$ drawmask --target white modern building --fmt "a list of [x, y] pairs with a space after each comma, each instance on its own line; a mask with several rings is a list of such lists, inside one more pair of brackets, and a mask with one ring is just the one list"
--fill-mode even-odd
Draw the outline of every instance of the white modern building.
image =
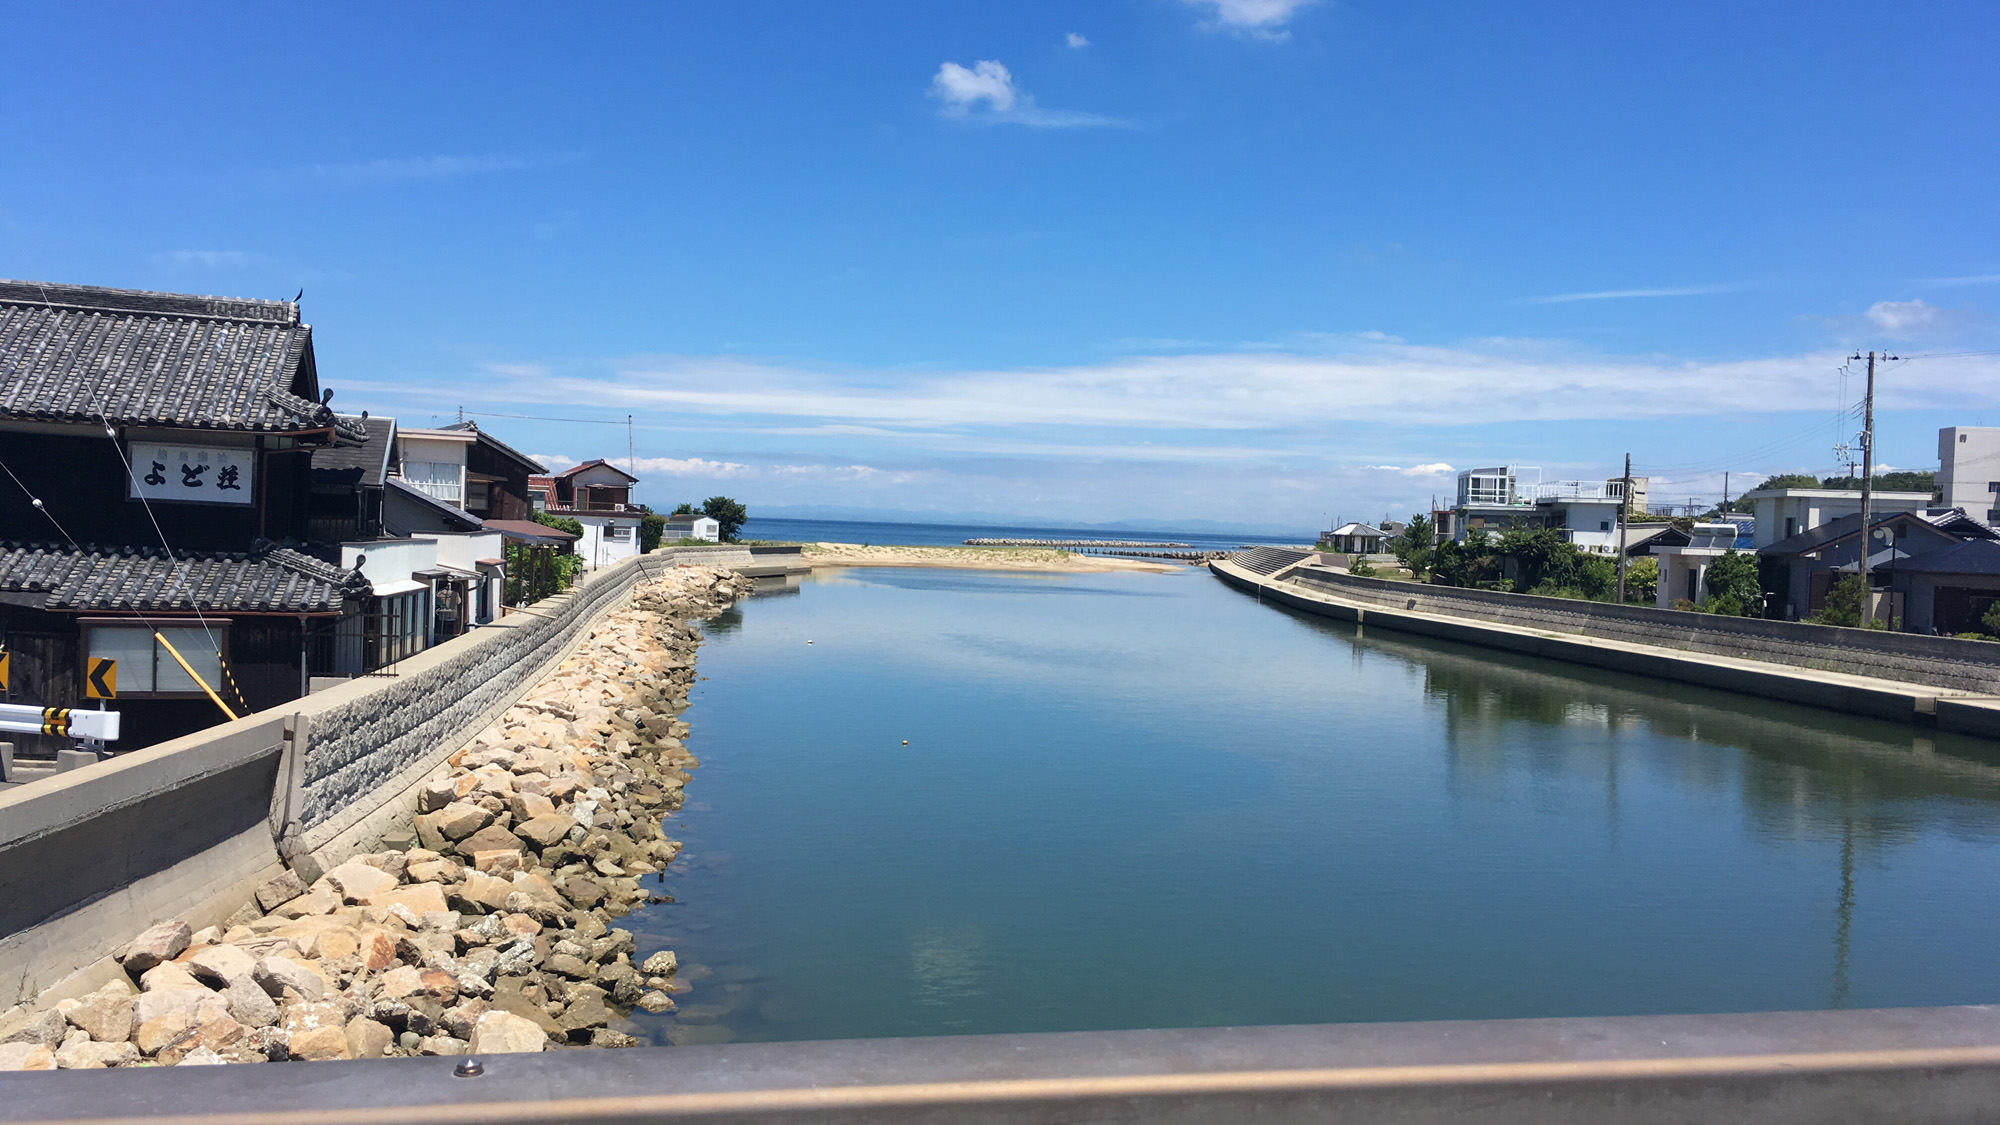
[[1944, 427], [1939, 432], [1939, 467], [1937, 483], [1942, 492], [1942, 507], [1962, 509], [1968, 516], [1988, 525], [2000, 523], [2000, 427]]
[[711, 542], [720, 542], [720, 526], [718, 521], [706, 515], [698, 513], [684, 513], [667, 516], [662, 538], [668, 542], [684, 539], [695, 539]]
[[[1564, 539], [1591, 553], [1616, 554], [1618, 517], [1626, 496], [1624, 480], [1524, 482], [1520, 479], [1525, 470], [1513, 466], [1469, 469], [1458, 474], [1456, 505], [1433, 513], [1440, 538], [1460, 540], [1476, 528], [1495, 535], [1514, 528], [1551, 528], [1560, 532]], [[1632, 490], [1637, 510], [1643, 512], [1646, 479], [1634, 477]]]
[[[1756, 548], [1761, 549], [1805, 531], [1812, 530], [1843, 516], [1860, 514], [1861, 498], [1860, 491], [1796, 488], [1755, 489], [1741, 498], [1754, 504], [1754, 540]], [[1925, 492], [1878, 491], [1872, 495], [1872, 511], [1876, 518], [1899, 512], [1921, 513], [1932, 506], [1932, 495]]]

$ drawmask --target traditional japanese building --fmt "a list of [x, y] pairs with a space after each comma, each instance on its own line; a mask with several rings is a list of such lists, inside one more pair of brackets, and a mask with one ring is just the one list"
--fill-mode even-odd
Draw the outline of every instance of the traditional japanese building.
[[[0, 642], [11, 658], [6, 700], [52, 707], [83, 704], [85, 659], [113, 658], [126, 750], [219, 722], [224, 717], [203, 684], [239, 714], [301, 696], [311, 674], [311, 637], [344, 616], [366, 613], [369, 582], [328, 553], [313, 521], [330, 517], [314, 490], [314, 455], [340, 447], [364, 451], [373, 436], [365, 419], [334, 414], [316, 373], [311, 327], [301, 321], [298, 304], [0, 280]], [[363, 509], [354, 517], [363, 527], [380, 516]]]

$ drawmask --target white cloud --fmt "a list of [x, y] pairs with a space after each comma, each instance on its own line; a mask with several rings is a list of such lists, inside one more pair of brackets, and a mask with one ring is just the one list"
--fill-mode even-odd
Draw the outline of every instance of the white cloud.
[[557, 470], [580, 463], [577, 459], [563, 454], [537, 453], [530, 453], [530, 458], [548, 467], [553, 470]]
[[1670, 288], [1634, 289], [1579, 292], [1524, 299], [1524, 303], [1539, 304], [1567, 303], [1585, 301], [1691, 296], [1729, 292], [1734, 286], [1726, 284], [1716, 284]]
[[1185, 0], [1189, 5], [1207, 11], [1210, 26], [1269, 39], [1282, 39], [1290, 36], [1285, 26], [1298, 11], [1313, 4], [1317, 0]]
[[1363, 466], [1364, 469], [1397, 473], [1410, 477], [1445, 475], [1454, 472], [1453, 467], [1447, 463], [1438, 462], [1407, 467], [1392, 465], [1375, 465]]
[[1033, 97], [1017, 87], [1009, 70], [997, 60], [979, 60], [970, 68], [947, 60], [934, 76], [930, 93], [941, 102], [941, 112], [946, 117], [984, 123], [1013, 124], [1044, 128], [1083, 128], [1123, 125], [1118, 119], [1079, 111], [1044, 109], [1035, 105]]
[[1090, 42], [1085, 36], [1076, 32], [1068, 32], [1065, 41], [1067, 46], [1072, 49], [1081, 49], [1089, 46]]
[[[643, 358], [614, 363], [612, 377], [558, 376], [520, 382], [507, 392], [537, 402], [587, 401], [713, 417], [730, 416], [878, 426], [892, 430], [1050, 426], [1216, 431], [1349, 425], [1358, 417], [1380, 424], [1474, 425], [1518, 421], [1657, 418], [1832, 408], [1842, 352], [1725, 361], [1595, 355], [1556, 344], [1499, 340], [1452, 347], [1353, 341], [1336, 354], [1309, 355], [1262, 352], [1131, 356], [1091, 365], [959, 371], [927, 374], [826, 372], [725, 359]], [[1971, 406], [2000, 393], [2000, 359], [1968, 357], [1927, 361], [1898, 376], [1892, 405], [1903, 408]]]
[[1906, 301], [1879, 301], [1870, 306], [1865, 313], [1866, 318], [1886, 334], [1899, 339], [1940, 326], [1943, 311], [1919, 298]]
[[965, 116], [983, 102], [992, 112], [1003, 113], [1013, 108], [1018, 95], [1011, 74], [1003, 64], [996, 60], [980, 60], [970, 69], [949, 60], [942, 64], [933, 79], [932, 94], [944, 103], [944, 112], [951, 116]]
[[736, 462], [713, 460], [698, 457], [682, 458], [651, 457], [635, 459], [636, 472], [643, 477], [647, 474], [660, 474], [673, 476], [692, 476], [708, 478], [729, 478], [742, 476], [750, 471], [748, 466]]

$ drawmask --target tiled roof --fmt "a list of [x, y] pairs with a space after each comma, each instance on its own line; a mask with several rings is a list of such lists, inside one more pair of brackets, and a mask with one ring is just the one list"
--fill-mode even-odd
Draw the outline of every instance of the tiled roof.
[[269, 546], [247, 553], [185, 553], [175, 560], [159, 549], [103, 547], [68, 548], [41, 544], [0, 544], [0, 592], [46, 595], [41, 608], [60, 611], [259, 612], [318, 614], [339, 612], [344, 597], [367, 593], [369, 583], [358, 574], [286, 548]]
[[603, 467], [608, 468], [634, 482], [638, 482], [639, 478], [607, 461], [600, 458], [590, 460], [555, 474], [556, 478], [572, 476], [595, 467]]
[[356, 445], [345, 444], [318, 448], [311, 453], [312, 469], [316, 472], [323, 471], [360, 470], [359, 483], [365, 486], [382, 487], [385, 478], [389, 449], [396, 431], [396, 420], [389, 417], [359, 417], [342, 415], [342, 420], [361, 426], [366, 432], [365, 444]]
[[442, 429], [472, 432], [478, 435], [478, 440], [529, 469], [532, 480], [534, 475], [546, 473], [546, 467], [483, 430], [472, 419], [443, 426]]
[[482, 530], [499, 531], [505, 538], [531, 542], [561, 543], [572, 542], [580, 538], [577, 534], [530, 521], [510, 520], [486, 520]]
[[1904, 573], [1928, 573], [1950, 575], [2000, 575], [2000, 543], [1985, 539], [1972, 539], [1898, 561], [1895, 565], [1896, 571]]
[[69, 285], [0, 280], [0, 418], [243, 431], [288, 432], [336, 427], [360, 437], [321, 403], [309, 326], [300, 322], [296, 303], [229, 299]]

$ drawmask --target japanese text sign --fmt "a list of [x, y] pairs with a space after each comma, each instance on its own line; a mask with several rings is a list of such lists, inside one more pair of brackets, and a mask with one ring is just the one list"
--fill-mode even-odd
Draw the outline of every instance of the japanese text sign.
[[198, 502], [248, 505], [253, 503], [254, 449], [165, 445], [135, 442], [130, 446], [131, 476], [131, 496], [152, 501]]

